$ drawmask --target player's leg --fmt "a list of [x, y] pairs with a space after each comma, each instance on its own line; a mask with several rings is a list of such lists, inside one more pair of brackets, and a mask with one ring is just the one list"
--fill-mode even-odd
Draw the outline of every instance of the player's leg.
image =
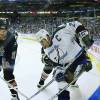
[[[21, 100], [19, 99], [18, 94], [16, 90], [17, 90], [17, 84], [15, 80], [15, 77], [14, 78], [13, 71], [14, 71], [14, 68], [10, 66], [8, 67], [8, 64], [7, 64], [7, 68], [3, 68], [4, 79], [5, 79], [5, 81], [6, 81], [11, 84], [11, 86], [13, 86], [11, 87], [8, 84], [9, 89], [11, 93], [11, 96], [12, 96], [12, 100]], [[16, 88], [16, 90], [14, 90], [13, 88]], [[13, 87], [13, 88], [12, 87]]]
[[[84, 71], [88, 71], [87, 72], [92, 69], [92, 65], [90, 60], [88, 56], [84, 53], [79, 57], [79, 58], [75, 60], [71, 66], [70, 66], [68, 70], [66, 70], [65, 75], [65, 81], [68, 83], [70, 83], [74, 78], [75, 77], [79, 76], [77, 75], [84, 72]], [[76, 83], [75, 81], [73, 85]]]
[[13, 74], [15, 62], [17, 50], [17, 45], [13, 45], [15, 46], [11, 49], [13, 50], [8, 50], [8, 52], [6, 52], [4, 57], [2, 59], [2, 64], [3, 70], [4, 78], [7, 82], [11, 84], [11, 88], [8, 84], [8, 86], [12, 96], [12, 100], [20, 100], [18, 96], [18, 95], [17, 91], [12, 88], [12, 86], [17, 89], [17, 85], [14, 74]]
[[46, 63], [45, 66], [41, 75], [40, 81], [39, 82], [37, 86], [38, 88], [42, 88], [40, 87], [43, 86], [45, 81], [48, 77], [51, 72], [52, 72], [53, 69], [54, 68], [48, 65]]
[[[55, 78], [58, 84], [58, 86], [59, 90], [63, 90], [59, 95], [58, 96], [58, 100], [70, 100], [70, 93], [67, 89], [67, 87], [64, 91], [63, 88], [64, 90], [64, 87], [71, 83], [74, 79], [74, 73], [73, 70], [74, 72], [77, 67], [78, 66], [74, 66], [74, 71], [73, 68], [71, 65], [69, 69], [68, 69], [63, 73], [62, 69], [61, 72], [58, 68], [55, 74]], [[74, 85], [76, 82], [73, 83], [73, 84]]]
[[[58, 95], [58, 100], [70, 100], [70, 92], [66, 89]], [[64, 87], [68, 85], [69, 84], [64, 81], [60, 82], [58, 82], [58, 87], [59, 91], [63, 89]]]

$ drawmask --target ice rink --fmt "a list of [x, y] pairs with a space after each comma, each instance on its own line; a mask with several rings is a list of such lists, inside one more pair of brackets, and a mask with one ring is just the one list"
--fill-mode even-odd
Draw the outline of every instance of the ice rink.
[[[14, 72], [18, 86], [18, 89], [28, 97], [32, 96], [37, 90], [38, 92], [37, 84], [40, 78], [42, 70], [44, 66], [41, 61], [41, 48], [40, 44], [35, 41], [31, 40], [32, 39], [28, 40], [24, 39], [20, 39], [19, 38], [18, 43], [19, 44], [18, 49], [16, 61], [15, 70]], [[79, 88], [71, 87], [69, 89], [71, 92], [71, 100], [88, 100], [89, 96], [90, 97], [100, 84], [100, 75], [96, 69], [95, 63], [93, 61], [93, 68], [90, 72], [86, 73], [86, 72], [81, 76], [77, 82], [77, 83], [79, 86]], [[52, 84], [39, 94], [30, 100], [47, 100], [52, 96], [57, 93], [57, 84], [58, 83], [54, 82]], [[0, 100], [11, 100], [10, 97], [11, 99], [10, 93], [8, 89], [7, 85], [4, 81], [0, 79]], [[26, 100], [26, 98], [19, 94], [20, 99], [22, 100]], [[52, 73], [47, 80], [46, 83], [50, 81], [52, 77]], [[0, 75], [3, 76], [2, 72], [0, 72]], [[55, 100], [57, 100], [56, 98]]]

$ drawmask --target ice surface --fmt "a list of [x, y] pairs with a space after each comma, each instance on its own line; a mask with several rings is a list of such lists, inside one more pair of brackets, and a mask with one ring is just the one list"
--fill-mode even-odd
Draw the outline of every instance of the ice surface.
[[[41, 61], [41, 48], [40, 44], [34, 41], [30, 40], [19, 40], [18, 43], [19, 44], [18, 49], [17, 55], [15, 68], [14, 75], [15, 75], [19, 90], [25, 94], [25, 95], [29, 97], [33, 95], [37, 90], [38, 92], [37, 84], [40, 78], [42, 70], [44, 66]], [[99, 76], [95, 71], [95, 67], [93, 67], [93, 71], [92, 69], [89, 73], [84, 73], [79, 79], [77, 83], [79, 84], [79, 88], [69, 88], [71, 92], [71, 100], [87, 100], [88, 98], [98, 86], [100, 82], [100, 80]], [[31, 99], [34, 100], [47, 100], [56, 93], [57, 93], [58, 89], [57, 88], [57, 83], [55, 82], [51, 84], [51, 85], [38, 95], [35, 97]], [[10, 97], [11, 99], [10, 93], [6, 84], [3, 80], [0, 79], [0, 100], [11, 100]], [[46, 83], [50, 81], [52, 77], [52, 73], [47, 80]], [[26, 98], [25, 98], [19, 94], [21, 100], [26, 100]], [[2, 72], [1, 71], [0, 75], [3, 76]], [[56, 98], [55, 100], [57, 100]]]

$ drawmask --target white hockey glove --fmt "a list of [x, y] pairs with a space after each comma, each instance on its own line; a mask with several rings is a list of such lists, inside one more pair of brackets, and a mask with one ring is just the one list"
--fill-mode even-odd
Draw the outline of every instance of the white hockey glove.
[[64, 76], [65, 78], [65, 70], [63, 68], [59, 67], [58, 67], [54, 70], [53, 75], [53, 76], [57, 82], [60, 82], [65, 80]]

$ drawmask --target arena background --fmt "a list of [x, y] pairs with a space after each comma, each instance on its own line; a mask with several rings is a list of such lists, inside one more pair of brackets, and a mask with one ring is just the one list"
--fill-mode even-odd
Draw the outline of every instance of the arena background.
[[[34, 57], [38, 57], [37, 58], [33, 58], [32, 53], [38, 51], [39, 53], [39, 51], [40, 46], [36, 43], [35, 34], [39, 29], [44, 28], [50, 32], [51, 35], [56, 29], [58, 25], [71, 21], [78, 20], [84, 24], [87, 28], [92, 36], [95, 42], [93, 46], [88, 50], [89, 54], [94, 66], [95, 66], [92, 71], [88, 74], [83, 75], [81, 79], [80, 78], [81, 84], [79, 81], [80, 87], [81, 91], [82, 89], [83, 96], [87, 96], [85, 97], [87, 98], [82, 100], [100, 100], [100, 95], [99, 97], [100, 91], [100, 78], [99, 80], [100, 74], [100, 0], [0, 0], [0, 18], [6, 18], [9, 20], [10, 28], [9, 26], [9, 31], [14, 31], [18, 33], [18, 40], [19, 46], [16, 64], [16, 68], [15, 73], [18, 83], [19, 89], [29, 96], [32, 94], [32, 89], [28, 84], [33, 82], [34, 85], [34, 82], [32, 81], [34, 77], [33, 73], [34, 72], [34, 68], [26, 68], [27, 63], [26, 64], [25, 60], [28, 61], [29, 58], [28, 59], [24, 58], [22, 62], [21, 62], [22, 58], [26, 56], [32, 59], [31, 64], [33, 64], [33, 60], [35, 60], [40, 57], [34, 55]], [[0, 99], [5, 100], [9, 97], [9, 94], [7, 94], [6, 87], [4, 83], [0, 79], [1, 83], [0, 88], [0, 94], [4, 95]], [[22, 73], [21, 68], [23, 71], [24, 67], [28, 70], [26, 70]], [[38, 72], [34, 74], [37, 74], [36, 75], [41, 73], [41, 71]], [[33, 41], [37, 45], [35, 46], [33, 45]], [[26, 99], [21, 97], [21, 100], [25, 100]], [[28, 50], [32, 49], [34, 51], [28, 51]], [[20, 63], [23, 63], [24, 61], [24, 65], [20, 64]], [[26, 88], [27, 86], [30, 90], [30, 91]], [[32, 79], [27, 76], [33, 77]], [[27, 50], [23, 52], [23, 49]], [[3, 73], [0, 73], [1, 77]], [[25, 79], [25, 77], [28, 77], [28, 79]], [[35, 99], [37, 100], [41, 99], [37, 97], [39, 99]], [[83, 92], [83, 91], [87, 91], [88, 92]], [[45, 93], [43, 95], [47, 96], [45, 94]], [[44, 98], [41, 100], [45, 100]], [[71, 100], [75, 100], [77, 99], [73, 99]], [[39, 47], [37, 50], [38, 45]], [[26, 81], [29, 80], [29, 82]], [[32, 48], [35, 47], [34, 49]], [[85, 79], [83, 78], [86, 77]]]

